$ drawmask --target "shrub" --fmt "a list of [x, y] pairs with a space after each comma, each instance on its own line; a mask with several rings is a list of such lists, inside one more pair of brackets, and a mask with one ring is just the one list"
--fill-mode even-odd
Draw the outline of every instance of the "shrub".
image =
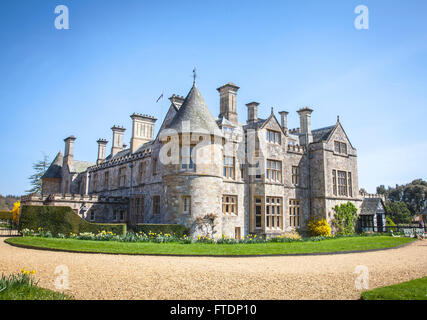
[[160, 234], [170, 234], [180, 238], [184, 236], [184, 235], [188, 235], [189, 229], [183, 225], [175, 224], [137, 224], [134, 228], [136, 233], [143, 233], [147, 234], [151, 233]]
[[328, 223], [326, 219], [317, 218], [313, 218], [309, 220], [307, 225], [310, 236], [314, 237], [323, 236], [331, 236], [331, 228]]
[[19, 224], [19, 229], [22, 233], [23, 229], [35, 230], [39, 229], [50, 232], [54, 235], [62, 234], [69, 235], [70, 233], [77, 234], [87, 232], [91, 232], [98, 233], [102, 231], [109, 231], [116, 234], [126, 234], [126, 224], [107, 224], [91, 223], [81, 218], [69, 207], [53, 206], [23, 206]]
[[393, 221], [389, 216], [386, 216], [386, 221], [385, 223], [386, 227], [390, 227], [392, 228], [387, 228], [387, 231], [395, 231], [397, 230], [396, 225]]
[[335, 213], [333, 222], [337, 230], [337, 234], [353, 234], [355, 231], [355, 224], [357, 217], [357, 209], [353, 203], [349, 202], [339, 205], [337, 205], [333, 208]]
[[8, 211], [0, 211], [0, 220], [12, 220], [13, 217], [12, 212]]
[[21, 208], [20, 201], [16, 201], [14, 204], [14, 206], [11, 212], [12, 214], [12, 218], [14, 223], [17, 224], [19, 223], [20, 211], [20, 206]]

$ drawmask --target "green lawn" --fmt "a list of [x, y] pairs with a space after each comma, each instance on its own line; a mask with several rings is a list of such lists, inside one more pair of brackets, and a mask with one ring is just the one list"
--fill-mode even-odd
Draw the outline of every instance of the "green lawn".
[[379, 288], [368, 291], [363, 292], [361, 296], [362, 300], [427, 300], [427, 276], [422, 278], [418, 279], [394, 285], [386, 287]]
[[71, 298], [61, 293], [42, 288], [34, 286], [15, 285], [0, 292], [0, 300], [67, 300], [71, 299]]
[[144, 243], [104, 241], [47, 238], [31, 237], [17, 237], [6, 239], [6, 243], [29, 246], [35, 248], [43, 248], [85, 252], [125, 254], [158, 254], [181, 255], [264, 255], [287, 254], [319, 253], [345, 251], [378, 249], [389, 248], [412, 242], [415, 239], [405, 238], [396, 238], [389, 236], [376, 236], [374, 237], [352, 237], [332, 239], [320, 241], [281, 243], [241, 244], [213, 244], [195, 243], [191, 244], [169, 243]]

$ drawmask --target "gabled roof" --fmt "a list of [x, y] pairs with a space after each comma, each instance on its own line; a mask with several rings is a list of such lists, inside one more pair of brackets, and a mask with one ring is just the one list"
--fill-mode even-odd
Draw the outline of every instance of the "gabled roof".
[[383, 202], [381, 198], [364, 198], [360, 210], [360, 215], [374, 215], [378, 212], [382, 212], [381, 213], [385, 212], [385, 207]]
[[276, 123], [279, 127], [282, 132], [283, 133], [285, 134], [281, 125], [275, 116], [272, 108], [270, 116], [266, 119], [265, 120], [259, 119], [258, 120], [264, 121], [260, 123], [260, 128], [263, 129], [271, 119], [274, 119]]
[[203, 133], [207, 131], [211, 133], [217, 132], [221, 136], [221, 132], [214, 118], [210, 112], [204, 100], [199, 91], [194, 83], [191, 89], [182, 105], [170, 123], [169, 128], [175, 130], [179, 133], [183, 132], [183, 125], [186, 121], [188, 123], [190, 132], [198, 132]]
[[325, 127], [313, 130], [312, 131], [313, 138], [313, 142], [327, 141], [334, 130], [336, 126], [337, 125], [333, 125], [331, 126]]
[[58, 153], [47, 170], [42, 177], [42, 179], [47, 178], [56, 178], [61, 179], [62, 175], [63, 156], [61, 152], [58, 152]]

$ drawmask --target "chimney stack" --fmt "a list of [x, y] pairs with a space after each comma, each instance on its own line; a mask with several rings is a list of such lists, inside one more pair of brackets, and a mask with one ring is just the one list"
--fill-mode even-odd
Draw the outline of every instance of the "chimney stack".
[[281, 117], [281, 126], [284, 132], [286, 132], [288, 128], [287, 125], [287, 115], [290, 113], [286, 111], [280, 111], [279, 113]]
[[225, 118], [234, 124], [238, 124], [238, 118], [236, 102], [236, 97], [239, 87], [234, 84], [230, 82], [218, 88], [217, 89], [220, 94], [220, 111], [219, 118]]
[[108, 141], [104, 139], [100, 139], [97, 141], [98, 145], [98, 153], [97, 164], [100, 164], [106, 157], [106, 146], [108, 142]]
[[172, 104], [174, 104], [177, 109], [179, 109], [183, 103], [185, 99], [183, 96], [179, 96], [174, 94], [168, 99], [170, 100]]
[[123, 139], [124, 133], [126, 129], [124, 127], [116, 126], [116, 125], [111, 128], [111, 129], [113, 132], [113, 140], [112, 144], [111, 155], [113, 156], [120, 151], [124, 150], [123, 149]]
[[297, 111], [300, 117], [300, 137], [299, 135], [301, 145], [307, 145], [312, 142], [313, 142], [313, 138], [311, 130], [311, 113], [314, 111], [308, 107], [306, 107]]
[[134, 113], [131, 115], [132, 121], [132, 127], [131, 150], [132, 154], [141, 146], [145, 143], [153, 140], [154, 136], [154, 126], [157, 119], [151, 116]]
[[70, 136], [65, 139], [64, 140], [65, 144], [65, 148], [63, 162], [63, 166], [65, 169], [65, 165], [68, 165], [68, 167], [71, 171], [72, 169], [72, 168], [74, 160], [74, 144], [76, 139], [74, 136]]
[[247, 122], [248, 124], [256, 122], [258, 119], [258, 109], [259, 103], [257, 102], [253, 102], [246, 104], [246, 105], [248, 109], [248, 117]]

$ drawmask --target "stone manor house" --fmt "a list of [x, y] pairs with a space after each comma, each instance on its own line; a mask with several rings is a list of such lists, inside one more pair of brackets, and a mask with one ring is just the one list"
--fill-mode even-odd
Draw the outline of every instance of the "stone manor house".
[[230, 82], [218, 88], [219, 96], [219, 114], [217, 118], [212, 115], [195, 83], [186, 97], [175, 95], [169, 98], [171, 104], [157, 134], [154, 129], [157, 120], [151, 116], [137, 113], [132, 114], [132, 136], [128, 147], [123, 140], [125, 128], [117, 125], [112, 127], [111, 152], [107, 153], [108, 140], [98, 139], [98, 156], [95, 162], [78, 161], [74, 159], [75, 136], [66, 137], [64, 153], [59, 152], [42, 179], [42, 196], [27, 196], [22, 199], [23, 204], [42, 205], [68, 205], [83, 218], [93, 222], [116, 223], [127, 223], [131, 226], [142, 223], [165, 224], [183, 224], [189, 227], [193, 236], [201, 234], [217, 237], [224, 235], [238, 238], [250, 234], [276, 235], [300, 228], [304, 228], [310, 216], [324, 217], [330, 222], [334, 215], [333, 206], [351, 201], [360, 209], [363, 200], [358, 187], [357, 154], [338, 118], [332, 126], [316, 129], [311, 128], [311, 109], [307, 107], [298, 110], [300, 128], [289, 129], [287, 123], [288, 112], [280, 111], [277, 119], [272, 107], [270, 117], [263, 119], [258, 117], [259, 102], [247, 103], [247, 120], [243, 123], [239, 121], [237, 111], [237, 94], [239, 87]]

